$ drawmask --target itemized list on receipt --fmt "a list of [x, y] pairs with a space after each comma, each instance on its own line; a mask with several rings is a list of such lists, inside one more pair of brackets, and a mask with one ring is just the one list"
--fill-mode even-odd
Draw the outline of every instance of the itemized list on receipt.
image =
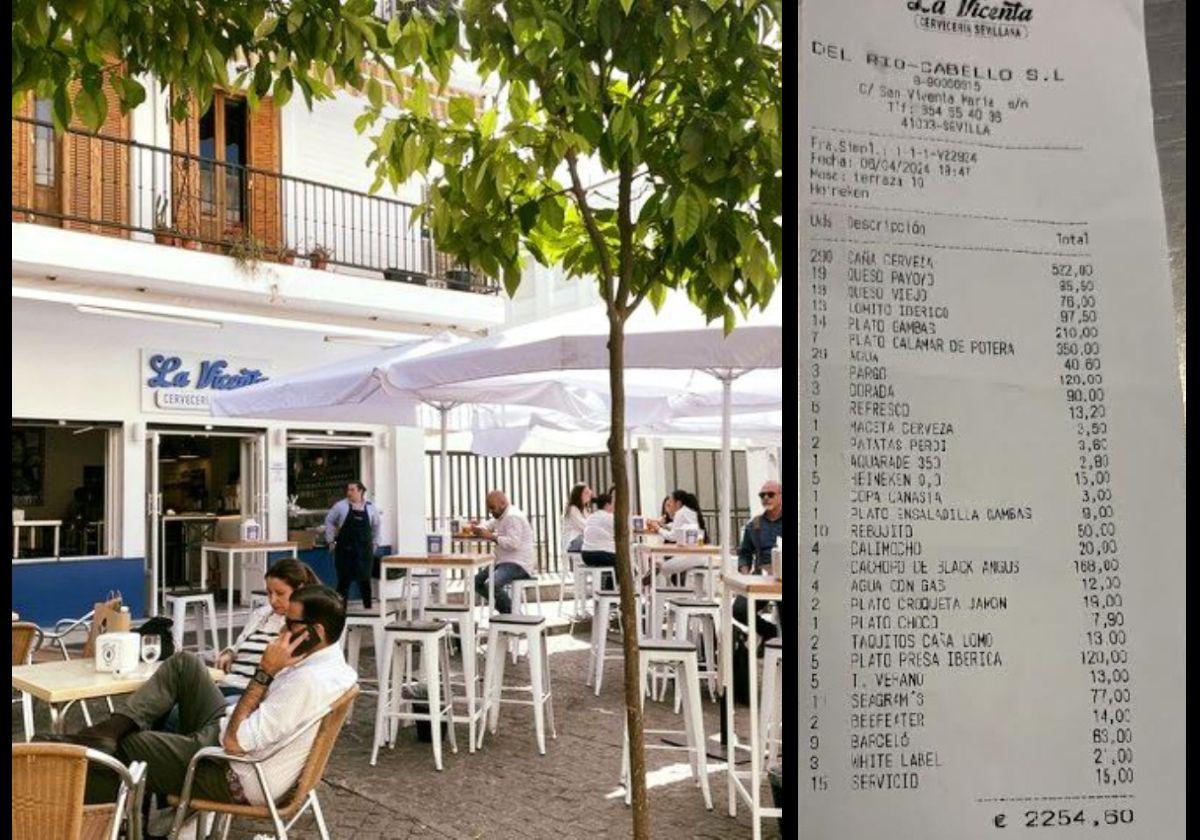
[[1185, 563], [1183, 416], [1140, 0], [800, 0], [800, 365], [801, 751], [797, 767], [800, 837], [830, 840], [1005, 838], [1182, 838], [1185, 813]]

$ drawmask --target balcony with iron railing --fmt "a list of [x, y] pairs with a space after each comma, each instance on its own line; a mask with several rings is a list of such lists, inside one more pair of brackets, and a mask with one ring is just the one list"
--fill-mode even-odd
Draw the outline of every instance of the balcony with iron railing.
[[498, 283], [435, 249], [429, 230], [416, 219], [415, 204], [244, 165], [219, 161], [112, 136], [69, 130], [57, 135], [50, 123], [13, 116], [12, 220], [230, 255], [238, 261], [276, 262], [381, 278], [389, 281], [484, 294], [496, 294]]

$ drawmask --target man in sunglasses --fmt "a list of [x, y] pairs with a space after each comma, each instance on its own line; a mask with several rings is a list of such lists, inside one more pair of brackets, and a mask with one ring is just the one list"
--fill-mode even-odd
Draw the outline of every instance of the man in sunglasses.
[[[739, 573], [747, 574], [769, 573], [771, 566], [771, 553], [777, 539], [783, 535], [784, 521], [781, 483], [771, 480], [763, 484], [758, 495], [764, 511], [746, 525], [738, 554]], [[767, 619], [771, 606], [765, 603], [760, 605], [757, 621], [757, 631], [762, 642], [772, 638], [779, 633], [775, 624]], [[732, 606], [734, 618], [743, 624], [747, 623], [747, 603], [744, 597], [738, 596]]]
[[755, 517], [746, 525], [739, 550], [739, 572], [744, 573], [757, 573], [765, 567], [769, 569], [771, 562], [771, 551], [783, 533], [783, 505], [781, 484], [777, 481], [771, 480], [763, 484], [758, 495], [763, 508], [763, 513]]
[[[190, 760], [201, 748], [219, 746], [231, 755], [256, 757], [270, 753], [357, 683], [357, 673], [346, 664], [338, 641], [345, 625], [345, 603], [336, 591], [323, 585], [308, 585], [291, 596], [284, 630], [263, 652], [257, 671], [235, 707], [230, 710], [202, 660], [190, 652], [179, 652], [165, 660], [150, 679], [129, 698], [121, 711], [75, 735], [58, 738], [101, 750], [126, 762], [143, 761], [148, 764], [147, 789], [158, 795], [180, 794]], [[243, 804], [265, 805], [266, 798], [253, 767], [243, 763], [206, 761], [197, 766], [192, 792], [196, 798]], [[263, 767], [271, 797], [276, 799], [297, 782], [317, 730], [313, 728], [266, 761]], [[112, 802], [116, 791], [116, 777], [103, 768], [89, 772], [86, 796], [88, 802]], [[155, 731], [155, 725], [177, 706], [180, 720], [177, 732]]]

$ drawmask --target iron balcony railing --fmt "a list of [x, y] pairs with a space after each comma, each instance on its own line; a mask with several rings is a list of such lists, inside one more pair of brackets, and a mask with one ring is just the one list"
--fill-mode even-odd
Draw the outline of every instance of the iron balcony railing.
[[[70, 130], [56, 136], [51, 124], [22, 117], [12, 117], [14, 152], [11, 210], [14, 219], [127, 238], [143, 238], [165, 244], [228, 254], [239, 259], [283, 262], [379, 273], [387, 280], [487, 294], [498, 292], [498, 282], [437, 251], [427, 228], [415, 221], [416, 205], [240, 164], [222, 162], [107, 135]], [[20, 146], [27, 141], [29, 151], [23, 155]]]

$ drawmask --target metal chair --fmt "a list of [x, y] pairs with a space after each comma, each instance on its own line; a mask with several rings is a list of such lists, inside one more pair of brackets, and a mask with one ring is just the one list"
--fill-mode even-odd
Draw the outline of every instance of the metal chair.
[[[226, 836], [234, 816], [270, 820], [273, 824], [276, 838], [286, 840], [288, 831], [304, 813], [312, 810], [320, 837], [326, 840], [330, 837], [316, 793], [316, 788], [353, 702], [360, 690], [355, 684], [328, 708], [299, 729], [269, 753], [257, 759], [230, 755], [218, 747], [201, 748], [191, 759], [180, 796], [169, 796], [168, 802], [177, 807], [170, 837], [177, 838], [190, 812], [215, 814], [221, 822], [222, 836]], [[264, 792], [270, 790], [263, 766], [265, 762], [313, 729], [318, 731], [298, 780], [277, 802], [269, 798], [265, 805], [251, 805], [193, 799], [191, 793], [197, 766], [204, 760], [252, 765]]]
[[[145, 782], [146, 764], [136, 761], [128, 767], [108, 755], [73, 744], [47, 743], [12, 744], [12, 837], [16, 840], [46, 840], [50, 838], [77, 838], [117, 840], [123, 821], [128, 823], [126, 837], [141, 838], [141, 807]], [[120, 782], [115, 803], [86, 806], [84, 800], [89, 762], [100, 765], [116, 774]]]

